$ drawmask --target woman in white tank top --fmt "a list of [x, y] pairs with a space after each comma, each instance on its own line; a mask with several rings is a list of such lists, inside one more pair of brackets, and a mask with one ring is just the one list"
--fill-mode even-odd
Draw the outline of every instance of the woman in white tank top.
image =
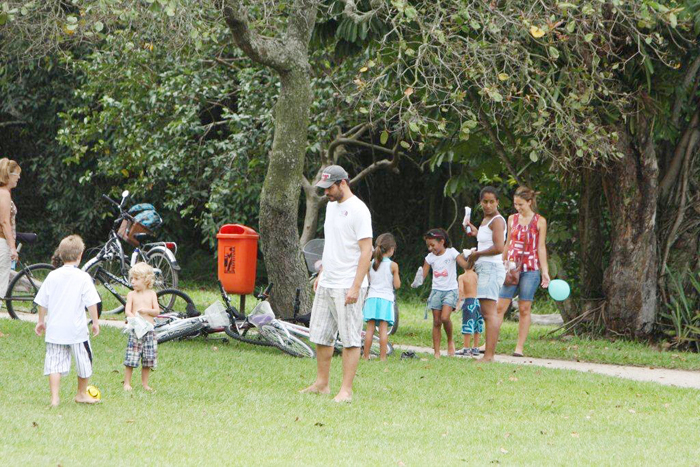
[[477, 294], [486, 326], [486, 346], [483, 361], [493, 361], [500, 325], [497, 310], [497, 302], [500, 290], [506, 274], [502, 259], [506, 236], [506, 224], [505, 220], [498, 210], [498, 193], [495, 188], [488, 186], [482, 189], [480, 193], [480, 204], [484, 212], [484, 218], [479, 228], [470, 223], [471, 235], [476, 235], [478, 243], [478, 249], [469, 256], [469, 261], [475, 264], [475, 270], [478, 276]]

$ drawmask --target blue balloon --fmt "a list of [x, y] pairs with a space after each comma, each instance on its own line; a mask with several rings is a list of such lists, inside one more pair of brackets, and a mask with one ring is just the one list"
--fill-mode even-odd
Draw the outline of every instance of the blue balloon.
[[560, 279], [556, 279], [551, 281], [548, 288], [550, 296], [557, 301], [561, 301], [565, 300], [569, 297], [570, 293], [570, 287], [566, 281]]

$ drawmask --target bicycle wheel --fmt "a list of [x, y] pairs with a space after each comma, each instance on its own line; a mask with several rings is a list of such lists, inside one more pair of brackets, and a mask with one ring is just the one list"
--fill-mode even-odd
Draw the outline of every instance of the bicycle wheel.
[[276, 347], [288, 354], [297, 357], [304, 357], [315, 358], [315, 351], [305, 343], [303, 341], [279, 328], [273, 324], [268, 324], [259, 328], [261, 334], [267, 339]]
[[395, 301], [394, 304], [394, 322], [393, 326], [389, 327], [388, 334], [391, 335], [395, 334], [398, 329], [399, 323], [399, 310], [398, 305]]
[[166, 255], [160, 251], [156, 251], [148, 254], [148, 264], [152, 266], [156, 271], [156, 278], [154, 286], [154, 290], [172, 289], [176, 289], [178, 284], [178, 272], [174, 268], [172, 264]]
[[40, 263], [23, 268], [10, 282], [6, 293], [5, 300], [8, 312], [12, 318], [23, 320], [35, 320], [32, 318], [38, 314], [38, 306], [34, 303], [34, 299], [41, 285], [51, 271], [55, 269], [52, 265], [48, 264]]
[[156, 332], [157, 341], [159, 344], [165, 342], [186, 337], [194, 337], [200, 334], [205, 325], [199, 318], [192, 318], [190, 319], [178, 319], [164, 326], [162, 326], [160, 330], [157, 327]]
[[95, 263], [88, 268], [86, 272], [92, 276], [97, 290], [102, 300], [102, 314], [110, 315], [123, 312], [125, 300], [128, 293], [131, 289], [127, 278], [123, 275], [122, 262], [115, 258], [101, 260]]
[[255, 345], [266, 346], [273, 346], [273, 343], [266, 339], [256, 328], [252, 328], [248, 329], [242, 333], [238, 333], [234, 327], [229, 326], [224, 329], [225, 333], [230, 337], [236, 340], [247, 343]]
[[164, 289], [156, 292], [161, 314], [168, 313], [176, 313], [181, 318], [185, 318], [197, 316], [201, 314], [197, 309], [192, 299], [185, 292], [175, 289]]

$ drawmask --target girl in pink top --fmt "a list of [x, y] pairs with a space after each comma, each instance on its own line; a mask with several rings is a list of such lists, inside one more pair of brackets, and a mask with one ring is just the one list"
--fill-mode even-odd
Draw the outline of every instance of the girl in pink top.
[[500, 323], [514, 296], [518, 294], [519, 326], [518, 340], [513, 356], [523, 357], [524, 344], [528, 334], [531, 320], [531, 308], [536, 290], [540, 285], [544, 288], [548, 287], [550, 280], [548, 269], [546, 246], [546, 237], [547, 223], [545, 218], [535, 212], [536, 208], [536, 193], [529, 188], [522, 186], [516, 190], [514, 197], [514, 203], [517, 213], [508, 217], [508, 234], [503, 255], [503, 260], [507, 269], [520, 268], [520, 277], [517, 285], [504, 285], [500, 291], [497, 308]]

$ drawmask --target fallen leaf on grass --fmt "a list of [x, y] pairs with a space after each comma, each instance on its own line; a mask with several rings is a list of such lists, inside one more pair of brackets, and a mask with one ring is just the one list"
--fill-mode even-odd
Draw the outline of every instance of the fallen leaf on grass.
[[669, 403], [665, 403], [664, 406], [665, 408], [669, 408], [670, 406], [670, 404]]
[[318, 426], [321, 427], [325, 426], [325, 424], [320, 422], [316, 422], [314, 425], [314, 426]]
[[506, 439], [510, 437], [511, 435], [511, 433], [506, 433], [505, 436]]
[[635, 414], [637, 412], [633, 409], [629, 409], [629, 413]]
[[35, 422], [32, 422], [32, 427], [37, 427], [39, 426], [37, 422], [33, 421]]
[[401, 461], [398, 461], [397, 465], [401, 467], [404, 467], [405, 465], [405, 463]]
[[501, 446], [500, 450], [502, 453], [507, 454], [508, 452], [508, 450], [507, 450], [502, 447]]
[[213, 351], [218, 351], [218, 347], [214, 346], [212, 348]]
[[575, 438], [579, 438], [579, 434], [577, 432], [573, 432], [572, 431], [571, 436]]
[[296, 422], [299, 421], [299, 417], [296, 417], [294, 421]]
[[421, 358], [420, 361], [426, 362], [429, 360], [426, 358]]
[[383, 372], [388, 373], [389, 371], [388, 367], [387, 369], [386, 367], [383, 371]]
[[518, 378], [516, 377], [510, 377], [509, 380], [515, 382], [513, 381], [518, 381]]

